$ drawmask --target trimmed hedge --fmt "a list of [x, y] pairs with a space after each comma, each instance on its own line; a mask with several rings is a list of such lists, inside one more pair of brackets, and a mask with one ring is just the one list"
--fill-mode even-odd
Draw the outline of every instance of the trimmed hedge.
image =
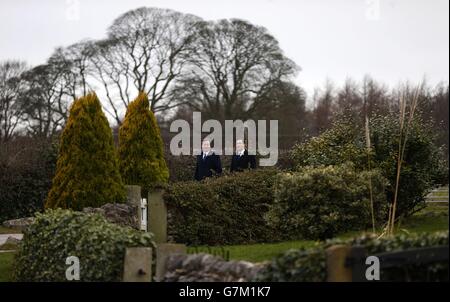
[[48, 210], [42, 214], [37, 213], [35, 222], [26, 230], [15, 261], [14, 276], [15, 281], [66, 281], [65, 272], [68, 267], [65, 259], [70, 256], [77, 256], [80, 261], [80, 281], [121, 281], [123, 272], [123, 264], [126, 247], [155, 247], [152, 234], [140, 232], [127, 227], [123, 227], [107, 222], [105, 218], [98, 214], [89, 214], [67, 210], [59, 209], [55, 210]]
[[[274, 282], [315, 282], [319, 281], [323, 282], [327, 280], [326, 265], [326, 257], [325, 250], [329, 247], [336, 244], [344, 244], [352, 246], [364, 246], [370, 255], [386, 252], [400, 251], [414, 248], [429, 247], [449, 244], [449, 231], [442, 232], [413, 234], [403, 234], [392, 237], [385, 237], [378, 239], [376, 235], [366, 235], [351, 239], [336, 239], [328, 241], [324, 243], [318, 243], [316, 247], [308, 249], [290, 250], [274, 258], [257, 276], [253, 281]], [[406, 267], [385, 269], [380, 271], [381, 281], [441, 281], [448, 280], [449, 267], [448, 262], [444, 263], [437, 263], [422, 265], [417, 265]]]
[[177, 242], [193, 245], [201, 245], [234, 244], [258, 242], [266, 242], [280, 240], [281, 236], [278, 231], [269, 226], [262, 217], [273, 201], [273, 188], [275, 177], [278, 172], [276, 169], [258, 169], [256, 170], [230, 174], [216, 178], [207, 179], [201, 182], [179, 182], [168, 185], [164, 196], [169, 212], [169, 235]]
[[305, 167], [299, 172], [280, 174], [275, 187], [275, 199], [265, 216], [269, 224], [282, 231], [283, 239], [322, 239], [331, 238], [340, 233], [353, 230], [358, 230], [370, 228], [372, 223], [369, 180], [372, 186], [375, 220], [379, 225], [385, 222], [387, 214], [387, 204], [384, 193], [384, 188], [387, 182], [381, 175], [379, 171], [358, 171], [351, 162], [342, 165], [321, 167]]

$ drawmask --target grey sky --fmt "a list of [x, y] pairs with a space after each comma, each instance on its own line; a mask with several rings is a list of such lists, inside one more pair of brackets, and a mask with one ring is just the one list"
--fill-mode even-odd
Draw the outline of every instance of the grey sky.
[[406, 80], [417, 82], [425, 76], [430, 84], [449, 81], [449, 2], [445, 0], [321, 0], [317, 1], [271, 0], [237, 0], [217, 1], [195, 0], [129, 0], [125, 1], [109, 0], [2, 0], [0, 4], [0, 59], [23, 59], [34, 65], [43, 63], [56, 46], [68, 45], [85, 38], [101, 38], [105, 36], [105, 30], [118, 15], [132, 9], [144, 6], [164, 7], [199, 16], [207, 20], [225, 18], [241, 18], [266, 27], [279, 41], [286, 54], [303, 68], [296, 80], [310, 95], [315, 87], [323, 85], [327, 77], [339, 85], [349, 76], [359, 81], [365, 74], [369, 74], [377, 80], [392, 86]]

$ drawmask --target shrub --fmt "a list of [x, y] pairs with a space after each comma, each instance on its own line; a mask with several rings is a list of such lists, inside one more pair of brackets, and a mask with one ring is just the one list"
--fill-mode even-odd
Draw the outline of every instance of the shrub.
[[70, 111], [70, 115], [61, 137], [55, 177], [53, 178], [52, 187], [49, 193], [45, 204], [46, 208], [68, 208], [80, 210], [86, 207], [98, 207], [107, 203], [116, 203], [125, 202], [126, 192], [120, 176], [116, 154], [114, 149], [112, 133], [97, 96], [93, 93], [74, 101]]
[[[296, 281], [309, 282], [326, 281], [327, 277], [326, 269], [326, 261], [325, 250], [329, 247], [336, 244], [344, 244], [352, 246], [364, 246], [370, 255], [386, 252], [400, 251], [414, 248], [429, 247], [449, 244], [449, 234], [446, 230], [445, 232], [414, 234], [404, 234], [377, 239], [376, 235], [365, 235], [360, 237], [349, 239], [336, 239], [328, 241], [324, 243], [318, 243], [316, 247], [310, 249], [292, 250], [286, 252], [274, 258], [259, 274], [253, 281], [288, 282]], [[435, 263], [422, 265], [404, 266], [399, 268], [381, 269], [381, 281], [439, 281], [448, 280], [448, 262], [446, 263]]]
[[365, 172], [357, 171], [351, 163], [338, 166], [314, 167], [305, 167], [299, 172], [280, 174], [275, 187], [275, 200], [266, 214], [267, 221], [275, 228], [279, 228], [285, 238], [308, 239], [321, 239], [330, 238], [339, 233], [352, 230], [358, 230], [371, 226], [371, 206], [369, 188], [369, 177], [372, 181], [375, 221], [383, 221], [387, 213], [384, 192], [385, 179], [377, 171]]
[[[171, 154], [170, 152], [166, 152], [165, 156], [169, 170], [169, 182], [191, 181], [194, 180], [194, 174], [196, 166], [196, 156], [184, 155], [176, 156]], [[222, 163], [224, 165], [223, 160]]]
[[100, 214], [89, 214], [67, 210], [58, 209], [56, 210], [48, 210], [42, 214], [37, 214], [35, 222], [26, 230], [15, 261], [14, 278], [18, 281], [66, 281], [65, 272], [67, 268], [66, 257], [75, 256], [80, 259], [80, 281], [121, 281], [122, 277], [125, 251], [126, 247], [154, 247], [153, 234], [140, 232], [127, 227], [123, 227], [107, 222]]
[[0, 222], [5, 220], [31, 216], [37, 211], [43, 210], [44, 206], [44, 201], [51, 186], [52, 178], [54, 174], [56, 163], [57, 149], [50, 139], [21, 137], [17, 137], [10, 141], [0, 144]]
[[274, 241], [280, 238], [278, 231], [268, 226], [263, 217], [269, 206], [273, 201], [273, 184], [278, 170], [272, 169], [257, 169], [259, 170], [247, 171], [223, 176], [219, 178], [212, 178], [199, 182], [179, 182], [169, 184], [164, 196], [169, 212], [169, 235], [177, 242], [195, 245], [235, 244], [242, 243]]
[[[397, 212], [398, 216], [406, 216], [413, 212], [418, 206], [423, 205], [424, 197], [429, 189], [445, 178], [447, 173], [446, 166], [442, 164], [441, 150], [434, 143], [434, 135], [431, 127], [423, 122], [420, 118], [416, 117], [411, 124], [405, 149], [405, 155], [401, 171]], [[364, 128], [350, 118], [341, 118], [329, 130], [305, 143], [296, 145], [290, 154], [295, 164], [295, 170], [300, 170], [305, 166], [338, 165], [350, 160], [361, 170], [367, 169], [367, 154], [365, 144], [365, 133]], [[387, 201], [392, 202], [394, 193], [397, 163], [399, 132], [399, 117], [392, 114], [386, 116], [373, 116], [370, 121], [370, 130], [372, 146], [371, 155], [371, 166], [380, 170], [383, 175], [389, 182], [386, 188]]]
[[[171, 154], [168, 150], [166, 147], [165, 157], [169, 170], [169, 182], [190, 181], [194, 180], [194, 174], [196, 166], [196, 157], [189, 155], [184, 155], [176, 156]], [[284, 152], [278, 154], [278, 161], [275, 167], [281, 170], [291, 169], [293, 165], [293, 161], [291, 160], [289, 152]], [[228, 171], [231, 164], [231, 156], [220, 156], [223, 169]], [[257, 154], [257, 163], [259, 162], [258, 160], [259, 156]]]
[[122, 125], [119, 130], [119, 162], [120, 170], [124, 183], [131, 185], [140, 185], [146, 192], [152, 183], [168, 182], [169, 172], [164, 158], [163, 149], [163, 143], [160, 135], [160, 131], [155, 118], [149, 107], [148, 97], [145, 93], [141, 93], [134, 101], [129, 104], [125, 118]]

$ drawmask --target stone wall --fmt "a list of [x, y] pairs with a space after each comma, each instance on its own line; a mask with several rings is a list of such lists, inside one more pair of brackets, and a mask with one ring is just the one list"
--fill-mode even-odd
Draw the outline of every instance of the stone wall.
[[136, 229], [140, 229], [140, 223], [139, 218], [137, 214], [138, 208], [135, 204], [121, 203], [117, 203], [113, 204], [109, 203], [104, 205], [99, 208], [94, 208], [88, 207], [83, 209], [83, 212], [88, 213], [98, 213], [102, 215], [110, 222], [123, 226], [128, 226]]
[[4, 227], [13, 229], [21, 231], [24, 231], [28, 226], [34, 222], [34, 218], [32, 217], [24, 217], [26, 218], [21, 218], [10, 220], [4, 221], [3, 224]]
[[169, 256], [166, 263], [166, 273], [162, 281], [165, 282], [243, 282], [253, 280], [254, 277], [265, 264], [256, 264], [244, 261], [226, 261], [221, 258], [213, 256], [209, 254], [192, 254], [188, 255], [174, 254]]

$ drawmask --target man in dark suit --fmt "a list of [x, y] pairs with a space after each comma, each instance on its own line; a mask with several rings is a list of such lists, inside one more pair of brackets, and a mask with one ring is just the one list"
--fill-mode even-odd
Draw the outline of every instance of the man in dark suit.
[[233, 155], [231, 164], [230, 169], [231, 172], [234, 172], [243, 171], [247, 169], [255, 169], [256, 167], [256, 156], [254, 155], [249, 155], [244, 143], [243, 140], [237, 140], [236, 143], [236, 153]]
[[197, 155], [197, 161], [195, 174], [195, 178], [198, 182], [204, 179], [204, 178], [213, 176], [213, 170], [217, 174], [222, 174], [222, 168], [220, 158], [219, 156], [215, 154], [213, 150], [211, 150], [210, 143], [208, 140], [202, 141], [202, 150], [201, 155]]

